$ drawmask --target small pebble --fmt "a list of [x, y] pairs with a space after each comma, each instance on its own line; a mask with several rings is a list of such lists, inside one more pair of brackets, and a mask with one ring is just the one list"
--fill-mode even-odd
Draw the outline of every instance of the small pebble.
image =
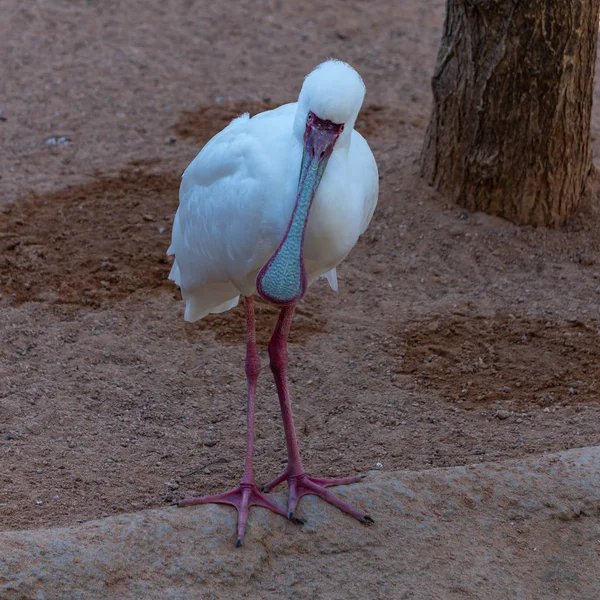
[[46, 139], [45, 144], [49, 146], [62, 145], [67, 145], [70, 140], [69, 138], [62, 136], [57, 138], [53, 137]]
[[498, 410], [497, 412], [496, 410], [495, 416], [499, 419], [504, 420], [508, 418], [511, 414], [511, 412], [506, 410]]

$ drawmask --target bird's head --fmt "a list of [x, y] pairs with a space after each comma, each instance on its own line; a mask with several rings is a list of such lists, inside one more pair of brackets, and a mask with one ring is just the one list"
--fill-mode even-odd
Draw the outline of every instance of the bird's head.
[[330, 155], [334, 148], [348, 146], [353, 128], [365, 96], [365, 86], [360, 76], [349, 64], [336, 60], [328, 60], [320, 65], [307, 76], [300, 92], [294, 126], [295, 135], [304, 141], [305, 151], [311, 149], [306, 147], [307, 141], [316, 137], [328, 147]]

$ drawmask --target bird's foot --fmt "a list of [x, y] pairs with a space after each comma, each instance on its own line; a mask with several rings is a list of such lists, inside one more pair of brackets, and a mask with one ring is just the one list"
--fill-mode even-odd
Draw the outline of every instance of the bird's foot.
[[374, 523], [373, 519], [368, 515], [356, 509], [346, 502], [338, 497], [326, 488], [334, 486], [345, 485], [358, 482], [366, 477], [366, 475], [353, 476], [341, 478], [320, 478], [310, 476], [303, 472], [293, 476], [286, 470], [279, 476], [261, 488], [263, 492], [268, 493], [285, 480], [287, 480], [289, 488], [288, 515], [289, 520], [295, 518], [295, 512], [298, 501], [305, 495], [315, 495], [364, 523]]
[[[221, 494], [180, 500], [174, 504], [179, 507], [200, 504], [208, 504], [215, 503], [232, 505], [238, 510], [238, 530], [237, 534], [236, 547], [241, 547], [245, 533], [248, 516], [249, 507], [254, 506], [259, 506], [270, 510], [287, 518], [288, 514], [284, 509], [265, 497], [254, 483], [241, 483], [236, 488]], [[294, 520], [292, 516], [289, 520]]]

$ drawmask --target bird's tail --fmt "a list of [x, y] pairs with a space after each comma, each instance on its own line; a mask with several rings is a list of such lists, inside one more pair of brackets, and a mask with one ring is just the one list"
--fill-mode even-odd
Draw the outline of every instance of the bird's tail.
[[177, 263], [176, 260], [173, 264], [172, 268], [169, 275], [169, 280], [170, 280], [174, 281], [176, 285], [180, 286], [180, 271]]

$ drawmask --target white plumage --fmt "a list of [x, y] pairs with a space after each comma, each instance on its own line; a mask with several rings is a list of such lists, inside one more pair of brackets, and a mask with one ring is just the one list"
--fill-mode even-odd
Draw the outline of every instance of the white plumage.
[[345, 63], [330, 60], [317, 67], [305, 80], [298, 101], [254, 116], [242, 115], [209, 141], [184, 172], [180, 189], [180, 204], [174, 221], [171, 245], [167, 253], [176, 257], [170, 276], [181, 289], [186, 304], [185, 319], [194, 322], [209, 313], [222, 312], [236, 306], [240, 295], [251, 296], [256, 294], [256, 274], [274, 252], [285, 234], [296, 199], [304, 144], [302, 139], [309, 110], [320, 118], [346, 125], [336, 142], [315, 195], [306, 226], [303, 248], [308, 285], [321, 276], [326, 277], [331, 287], [337, 291], [336, 266], [345, 258], [366, 228], [373, 214], [378, 194], [378, 174], [375, 161], [366, 141], [353, 127], [364, 97], [364, 84], [354, 69]]

